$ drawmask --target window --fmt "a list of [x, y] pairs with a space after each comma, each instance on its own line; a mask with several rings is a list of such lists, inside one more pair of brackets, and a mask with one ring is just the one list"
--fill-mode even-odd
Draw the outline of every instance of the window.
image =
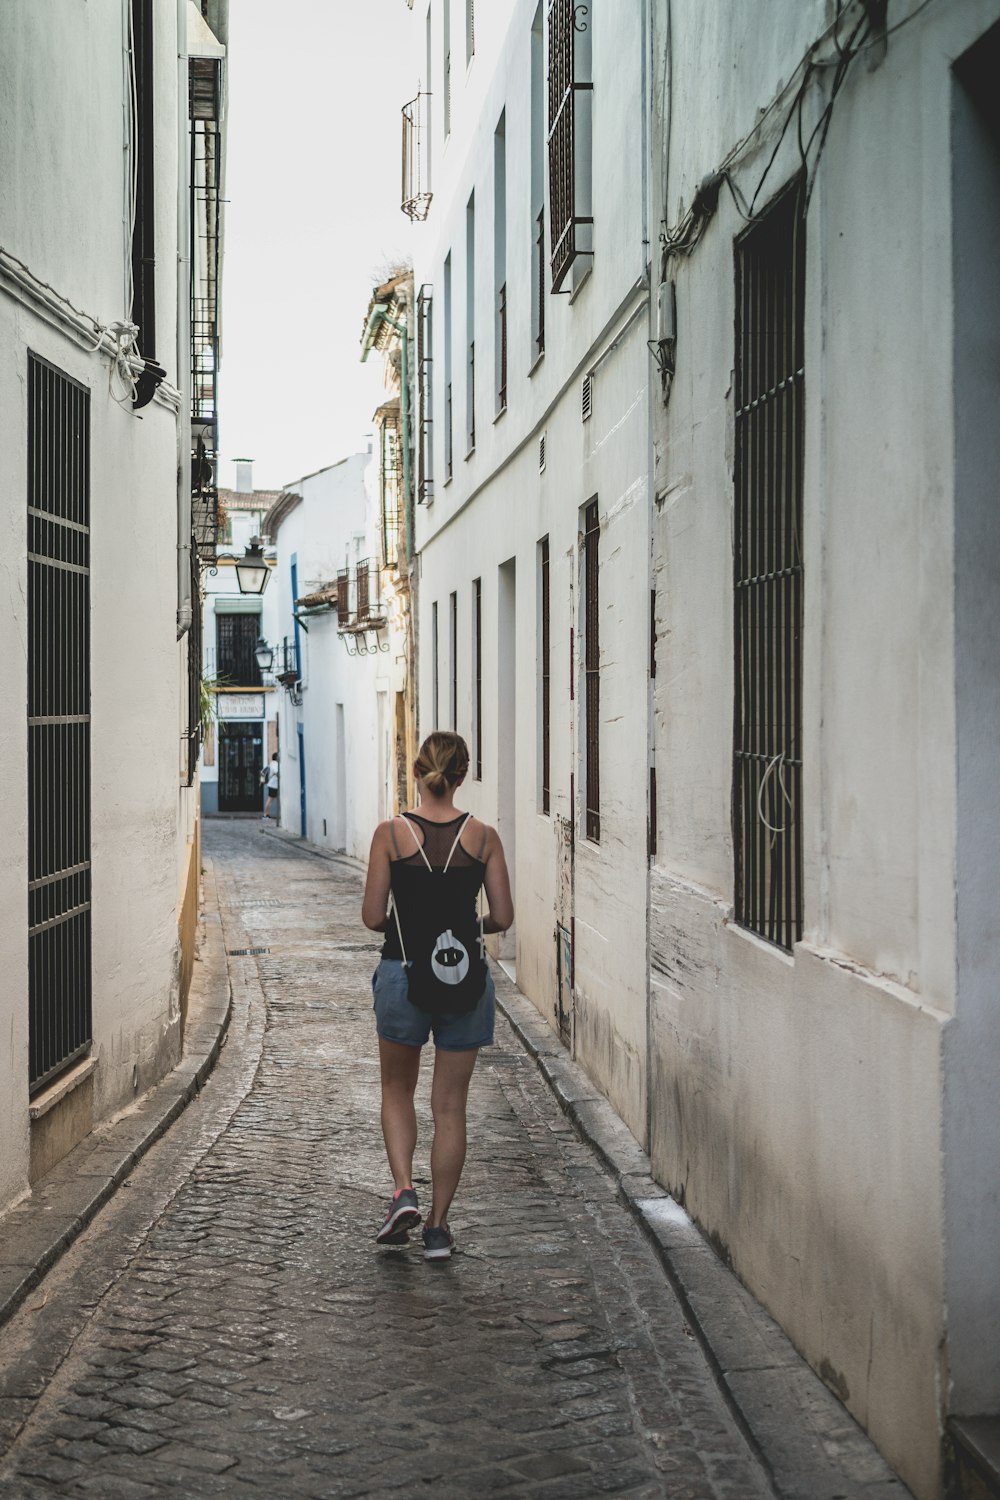
[[439, 681], [439, 641], [438, 618], [438, 605], [436, 601], [432, 603], [432, 698], [433, 728], [438, 729], [440, 716]]
[[599, 719], [600, 709], [599, 581], [599, 524], [597, 499], [587, 505], [584, 515], [584, 633], [585, 799], [585, 829], [587, 838], [596, 841], [600, 839]]
[[399, 413], [397, 408], [382, 408], [380, 414], [380, 446], [379, 479], [381, 522], [382, 560], [386, 567], [398, 567], [402, 511]]
[[[580, 257], [586, 266], [593, 254], [592, 166], [592, 73], [590, 8], [568, 0], [549, 0], [548, 21], [549, 67], [548, 138], [552, 291], [573, 290], [581, 274]], [[572, 271], [570, 286], [565, 285]]]
[[477, 578], [473, 584], [474, 654], [474, 704], [473, 725], [475, 780], [482, 780], [482, 605], [481, 578]]
[[540, 729], [541, 811], [547, 815], [550, 811], [550, 783], [551, 773], [550, 736], [551, 716], [550, 683], [550, 582], [549, 539], [547, 535], [539, 543], [540, 616], [539, 625]]
[[801, 731], [803, 571], [801, 550], [804, 411], [804, 297], [805, 239], [802, 183], [795, 185], [736, 244], [736, 400], [734, 612], [735, 639], [733, 809], [735, 873], [736, 922], [783, 948], [790, 950], [802, 931], [802, 760]]
[[466, 55], [467, 65], [475, 54], [475, 31], [474, 0], [465, 0], [465, 23], [466, 45]]
[[433, 499], [433, 376], [432, 316], [433, 308], [432, 289], [427, 285], [423, 285], [418, 295], [416, 305], [416, 333], [418, 454], [417, 459], [417, 503], [427, 503]]
[[444, 368], [445, 390], [445, 421], [444, 428], [445, 450], [445, 482], [450, 481], [453, 476], [453, 395], [452, 372], [452, 264], [450, 251], [444, 262]]
[[530, 183], [533, 244], [531, 301], [532, 315], [530, 363], [534, 363], [545, 349], [545, 303], [546, 291], [544, 166], [545, 146], [544, 45], [542, 5], [540, 0], [532, 26], [530, 42]]
[[442, 0], [442, 22], [443, 44], [442, 88], [443, 104], [442, 120], [444, 137], [449, 137], [451, 129], [451, 33], [450, 0]]
[[216, 613], [216, 680], [226, 686], [257, 687], [261, 686], [261, 673], [255, 652], [260, 633], [261, 618], [259, 614], [239, 614]]
[[505, 116], [505, 110], [501, 115], [494, 137], [494, 290], [495, 324], [494, 335], [496, 406], [497, 416], [507, 408], [507, 321], [506, 222], [507, 218]]
[[466, 213], [466, 321], [467, 343], [467, 384], [466, 388], [467, 410], [467, 450], [470, 454], [476, 447], [475, 401], [475, 196], [473, 192], [468, 202]]
[[90, 1047], [92, 1014], [91, 871], [90, 414], [90, 394], [60, 370], [28, 354], [27, 619], [29, 1092], [34, 1095]]
[[449, 604], [449, 652], [450, 674], [449, 709], [450, 726], [453, 731], [457, 731], [458, 685], [457, 658], [457, 592], [451, 592]]
[[132, 164], [133, 220], [131, 258], [132, 297], [130, 316], [139, 329], [138, 344], [143, 358], [154, 359], [156, 332], [155, 328], [154, 109], [153, 0], [131, 0], [129, 15], [129, 41], [132, 94]]

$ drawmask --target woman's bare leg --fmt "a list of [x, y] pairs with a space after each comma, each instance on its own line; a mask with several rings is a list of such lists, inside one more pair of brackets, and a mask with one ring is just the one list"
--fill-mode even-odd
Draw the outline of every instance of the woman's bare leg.
[[379, 1048], [382, 1093], [381, 1108], [381, 1122], [389, 1165], [397, 1189], [412, 1186], [412, 1165], [417, 1136], [417, 1125], [414, 1104], [414, 1095], [419, 1073], [421, 1048], [385, 1040], [379, 1037]]
[[428, 1228], [444, 1224], [463, 1169], [466, 1152], [466, 1109], [469, 1086], [479, 1049], [448, 1051], [438, 1049], [435, 1055], [431, 1102], [434, 1124], [434, 1134], [431, 1154], [432, 1206], [426, 1221]]

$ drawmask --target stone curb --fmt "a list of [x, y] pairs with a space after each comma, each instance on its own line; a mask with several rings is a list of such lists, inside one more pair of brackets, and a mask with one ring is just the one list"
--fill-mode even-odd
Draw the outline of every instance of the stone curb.
[[597, 1090], [535, 1008], [494, 963], [498, 1005], [551, 1088], [567, 1117], [617, 1181], [619, 1196], [650, 1240], [680, 1305], [688, 1331], [700, 1344], [723, 1398], [780, 1500], [913, 1500], [908, 1491], [855, 1420], [800, 1355], [782, 1330], [718, 1255], [679, 1203], [652, 1177], [650, 1160], [604, 1096]]
[[183, 1055], [177, 1066], [155, 1087], [115, 1119], [100, 1123], [36, 1185], [29, 1196], [0, 1219], [0, 1326], [6, 1323], [146, 1154], [200, 1090], [218, 1058], [230, 1022], [232, 1000], [220, 912], [211, 861], [205, 858], [205, 907], [199, 952], [191, 984]]
[[364, 878], [367, 872], [367, 863], [341, 852], [326, 849], [300, 836], [283, 829], [276, 824], [272, 826], [262, 826], [260, 831], [263, 835], [294, 846], [301, 852], [344, 866]]

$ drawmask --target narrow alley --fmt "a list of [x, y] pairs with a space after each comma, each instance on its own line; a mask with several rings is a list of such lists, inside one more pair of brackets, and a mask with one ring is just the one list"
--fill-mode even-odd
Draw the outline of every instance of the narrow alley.
[[[476, 1073], [470, 1109], [470, 1157], [453, 1216], [460, 1252], [444, 1266], [424, 1263], [419, 1244], [379, 1252], [372, 1241], [388, 1188], [378, 1121], [377, 1068], [367, 990], [378, 944], [359, 924], [360, 877], [347, 861], [325, 860], [242, 821], [208, 824], [209, 884], [217, 886], [235, 999], [227, 1043], [206, 1087], [40, 1285], [0, 1337], [0, 1492], [6, 1500], [85, 1494], [116, 1500], [164, 1495], [300, 1497], [433, 1494], [440, 1497], [629, 1495], [750, 1500], [774, 1493], [716, 1385], [659, 1263], [592, 1151], [580, 1140], [506, 1020]], [[829, 1494], [906, 1495], [871, 1448], [873, 1484], [830, 1489]], [[420, 1090], [424, 1168], [428, 1118], [426, 1076]]]

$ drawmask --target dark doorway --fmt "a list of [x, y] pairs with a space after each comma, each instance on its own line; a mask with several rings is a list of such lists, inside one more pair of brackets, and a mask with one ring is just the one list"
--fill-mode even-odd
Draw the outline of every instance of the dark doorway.
[[219, 812], [259, 812], [262, 805], [262, 786], [260, 776], [263, 765], [263, 725], [259, 722], [219, 721]]

